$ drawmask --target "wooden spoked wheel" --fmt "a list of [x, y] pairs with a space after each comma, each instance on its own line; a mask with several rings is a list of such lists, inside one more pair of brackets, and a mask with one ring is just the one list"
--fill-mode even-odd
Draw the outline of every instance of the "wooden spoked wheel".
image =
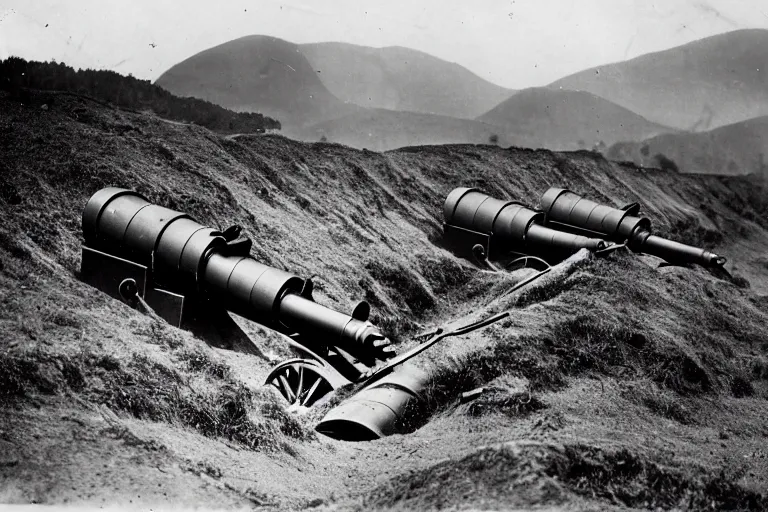
[[292, 407], [310, 407], [334, 389], [330, 382], [323, 374], [322, 368], [315, 361], [298, 359], [286, 361], [277, 366], [267, 377], [266, 383], [275, 387]]

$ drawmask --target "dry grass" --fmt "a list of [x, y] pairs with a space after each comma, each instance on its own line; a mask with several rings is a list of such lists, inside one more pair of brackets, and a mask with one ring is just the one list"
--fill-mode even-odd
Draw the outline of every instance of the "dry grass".
[[206, 436], [226, 438], [255, 450], [276, 450], [295, 453], [292, 441], [306, 441], [314, 438], [314, 434], [284, 410], [270, 392], [254, 392], [232, 379], [224, 365], [184, 352], [180, 359], [192, 364], [191, 372], [202, 372], [221, 381], [216, 387], [208, 389], [194, 389], [188, 376], [141, 353], [135, 353], [128, 362], [103, 354], [82, 354], [75, 357], [38, 349], [20, 353], [0, 353], [0, 396], [17, 399], [36, 395], [77, 394], [93, 404], [100, 404], [138, 419], [176, 424], [191, 428]]
[[467, 408], [467, 414], [474, 417], [494, 413], [501, 413], [507, 416], [515, 418], [522, 417], [535, 412], [545, 409], [547, 405], [538, 397], [528, 392], [517, 392], [511, 393], [505, 390], [493, 389], [484, 393], [481, 397], [471, 402]]
[[700, 271], [693, 271], [692, 281], [683, 286], [670, 286], [668, 277], [647, 267], [632, 256], [620, 256], [612, 260], [591, 260], [575, 267], [572, 272], [545, 280], [527, 289], [514, 302], [513, 317], [543, 302], [561, 313], [546, 320], [538, 314], [532, 313], [537, 323], [520, 330], [520, 322], [506, 321], [487, 334], [495, 342], [486, 348], [455, 358], [437, 359], [433, 376], [420, 408], [414, 411], [413, 428], [423, 425], [432, 415], [455, 405], [461, 393], [483, 386], [502, 376], [526, 378], [533, 393], [564, 389], [573, 378], [584, 377], [646, 382], [646, 388], [633, 398], [658, 415], [686, 424], [692, 421], [684, 403], [686, 397], [723, 395], [739, 398], [754, 396], [756, 383], [763, 380], [765, 361], [761, 356], [742, 352], [765, 344], [766, 312], [754, 306], [742, 289]]
[[673, 469], [666, 464], [663, 455], [654, 460], [627, 449], [605, 449], [583, 444], [572, 444], [563, 446], [521, 442], [515, 442], [480, 448], [459, 460], [441, 462], [418, 471], [395, 477], [378, 486], [365, 497], [363, 503], [366, 508], [421, 509], [475, 503], [475, 496], [482, 496], [484, 508], [519, 507], [533, 502], [540, 506], [557, 506], [573, 500], [573, 494], [607, 505], [647, 509], [718, 510], [761, 510], [768, 505], [768, 499], [755, 492], [743, 489], [732, 483], [733, 476], [690, 466], [684, 469]]

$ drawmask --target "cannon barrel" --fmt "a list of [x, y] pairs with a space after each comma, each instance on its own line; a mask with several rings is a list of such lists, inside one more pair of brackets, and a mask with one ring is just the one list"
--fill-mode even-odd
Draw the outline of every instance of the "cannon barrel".
[[682, 264], [695, 263], [704, 266], [723, 266], [727, 259], [709, 251], [673, 241], [651, 234], [651, 223], [648, 218], [636, 216], [636, 209], [620, 209], [600, 204], [585, 198], [569, 190], [560, 188], [551, 188], [542, 196], [541, 205], [546, 217], [546, 225], [556, 229], [563, 229], [570, 232], [598, 236], [617, 243], [627, 242], [628, 247], [634, 251], [654, 255], [674, 264]]
[[695, 263], [704, 266], [721, 267], [727, 262], [726, 258], [718, 255], [708, 250], [702, 249], [667, 239], [648, 233], [640, 245], [639, 252], [642, 252], [654, 255], [663, 259], [670, 263], [681, 264]]
[[544, 214], [531, 209], [518, 202], [501, 200], [491, 197], [476, 188], [455, 188], [447, 197], [444, 206], [444, 219], [446, 227], [446, 236], [450, 233], [475, 233], [487, 236], [490, 249], [496, 254], [516, 253], [539, 256], [548, 260], [561, 259], [575, 253], [584, 248], [594, 251], [605, 249], [611, 244], [604, 240], [555, 230], [544, 225]]
[[[367, 318], [356, 318], [325, 307], [302, 295], [307, 282], [293, 274], [260, 263], [248, 255], [250, 243], [244, 248], [232, 243], [222, 232], [199, 224], [186, 214], [153, 204], [136, 192], [117, 188], [107, 188], [94, 193], [83, 211], [82, 225], [85, 245], [90, 248], [146, 267], [154, 282], [166, 289], [185, 294], [204, 295], [228, 310], [284, 333], [304, 333], [329, 345], [342, 348], [355, 357], [368, 360], [386, 338]], [[89, 274], [100, 270], [88, 268]]]

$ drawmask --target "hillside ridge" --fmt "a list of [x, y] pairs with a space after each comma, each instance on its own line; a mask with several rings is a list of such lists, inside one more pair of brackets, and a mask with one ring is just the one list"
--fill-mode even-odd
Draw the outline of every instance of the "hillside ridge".
[[642, 139], [657, 134], [674, 130], [668, 127], [653, 123], [631, 111], [589, 92], [538, 88], [530, 88], [520, 91], [477, 119], [492, 125], [499, 126], [501, 131], [518, 140], [520, 145], [558, 150], [573, 150], [609, 146], [618, 141]]
[[670, 160], [683, 172], [700, 173], [723, 175], [754, 174], [768, 176], [768, 116], [763, 116], [716, 128], [706, 132], [665, 134], [637, 142], [620, 142], [608, 149], [606, 156], [611, 159], [632, 161], [635, 165], [648, 166], [658, 165], [660, 155]]

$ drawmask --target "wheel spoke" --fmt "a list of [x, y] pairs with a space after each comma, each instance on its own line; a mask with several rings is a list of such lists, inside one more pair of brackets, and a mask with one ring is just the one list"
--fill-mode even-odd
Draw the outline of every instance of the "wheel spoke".
[[290, 386], [285, 376], [280, 375], [279, 378], [285, 392], [284, 395], [289, 402], [293, 402], [295, 400], [295, 396], [293, 392], [290, 388]]
[[322, 380], [322, 378], [318, 377], [314, 383], [308, 391], [305, 396], [302, 404], [301, 405], [307, 406], [308, 402], [309, 403], [312, 396], [319, 386]]
[[320, 398], [333, 389], [329, 381], [319, 372], [312, 361], [296, 360], [288, 362], [272, 374], [273, 376], [267, 383], [277, 389], [288, 403], [291, 410], [306, 407], [310, 407]]
[[295, 403], [301, 404], [301, 399], [304, 392], [304, 387], [303, 389], [304, 381], [304, 367], [302, 364], [299, 368], [299, 377], [298, 386], [296, 390], [296, 398]]

